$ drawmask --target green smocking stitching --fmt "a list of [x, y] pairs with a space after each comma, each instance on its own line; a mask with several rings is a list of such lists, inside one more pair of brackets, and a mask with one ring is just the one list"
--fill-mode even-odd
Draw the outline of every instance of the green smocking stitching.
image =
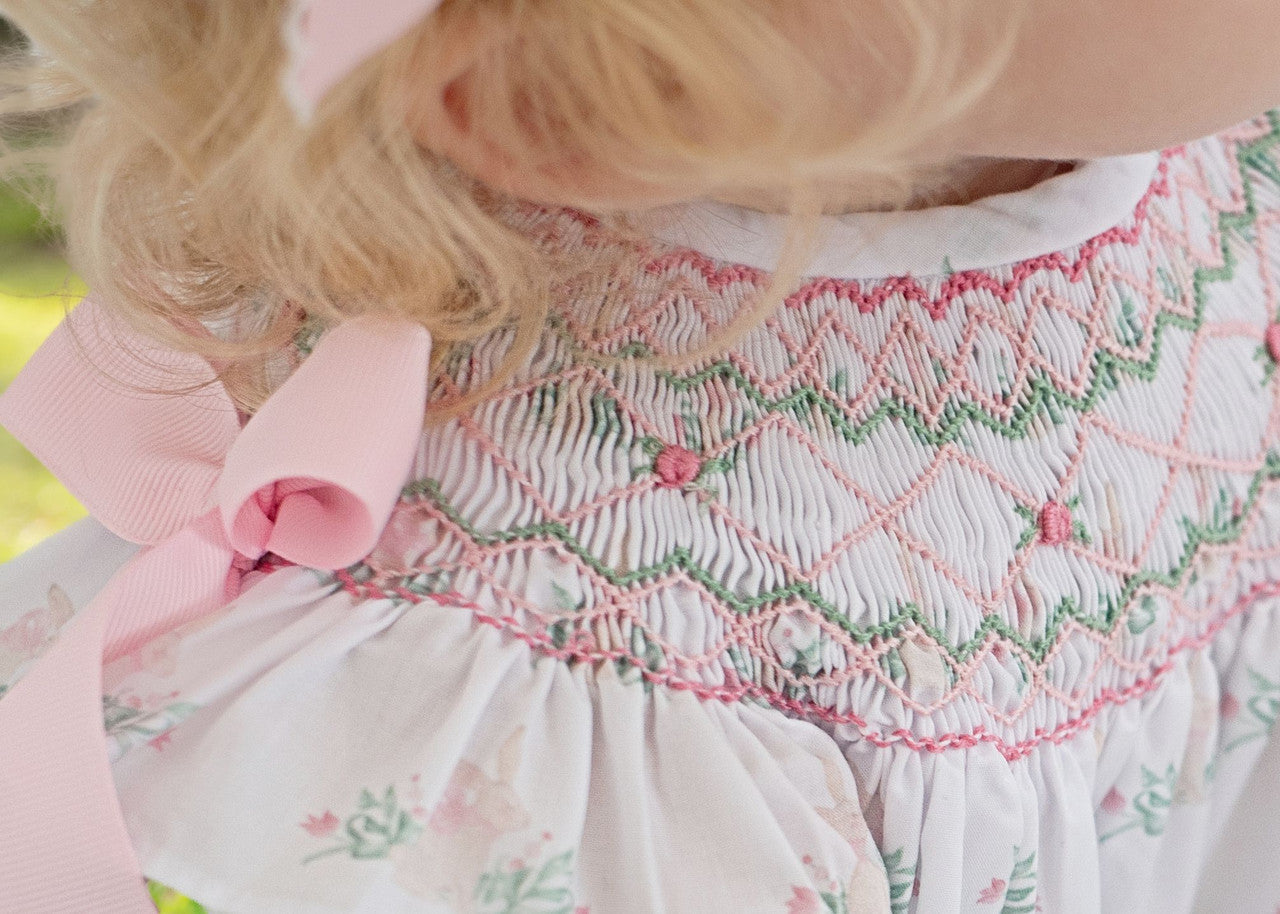
[[[954, 646], [914, 603], [898, 603], [888, 618], [874, 625], [858, 626], [806, 581], [797, 581], [751, 597], [737, 595], [696, 564], [688, 548], [676, 548], [656, 564], [624, 573], [606, 566], [589, 553], [564, 524], [553, 522], [533, 524], [483, 535], [449, 503], [435, 479], [421, 479], [405, 487], [402, 494], [406, 499], [426, 498], [480, 547], [553, 539], [614, 586], [629, 589], [679, 570], [736, 612], [747, 614], [769, 604], [800, 598], [859, 643], [895, 637], [909, 624], [922, 629], [959, 664], [972, 657], [992, 633], [1017, 646], [1039, 663], [1052, 648], [1062, 624], [1069, 618], [1095, 631], [1110, 632], [1139, 589], [1150, 584], [1176, 588], [1188, 570], [1200, 545], [1231, 543], [1243, 533], [1244, 520], [1257, 503], [1264, 482], [1280, 477], [1280, 459], [1272, 452], [1250, 484], [1245, 505], [1227, 521], [1218, 518], [1206, 524], [1184, 519], [1186, 539], [1182, 556], [1167, 572], [1143, 571], [1129, 577], [1118, 595], [1104, 597], [1102, 613], [1088, 613], [1072, 598], [1064, 598], [1050, 611], [1042, 638], [1026, 638], [997, 616], [986, 616], [972, 637]], [[1154, 320], [1151, 355], [1148, 360], [1128, 360], [1102, 351], [1096, 355], [1092, 388], [1082, 397], [1072, 397], [1054, 388], [1044, 377], [1036, 377], [1031, 400], [1019, 406], [1013, 420], [1006, 425], [974, 404], [948, 405], [939, 428], [931, 430], [916, 410], [903, 402], [884, 401], [866, 421], [857, 426], [810, 385], [777, 400], [768, 400], [729, 362], [720, 362], [682, 378], [668, 372], [662, 375], [683, 392], [718, 377], [735, 383], [763, 412], [823, 413], [846, 439], [859, 444], [885, 418], [898, 417], [925, 442], [937, 446], [953, 440], [967, 417], [1009, 437], [1021, 437], [1041, 405], [1054, 419], [1053, 408], [1063, 405], [1087, 413], [1105, 392], [1118, 386], [1121, 372], [1150, 381], [1157, 372], [1163, 332], [1167, 326], [1194, 331], [1202, 324], [1209, 284], [1232, 280], [1239, 263], [1227, 236], [1247, 237], [1259, 214], [1253, 182], [1246, 177], [1251, 170], [1280, 184], [1280, 170], [1270, 155], [1280, 143], [1280, 111], [1267, 114], [1271, 129], [1267, 135], [1237, 150], [1246, 208], [1241, 213], [1219, 213], [1223, 266], [1197, 268], [1193, 278], [1195, 309], [1192, 319], [1161, 311]], [[619, 409], [614, 401], [593, 402], [593, 412]]]
[[748, 615], [761, 607], [799, 597], [861, 644], [895, 637], [909, 625], [915, 625], [946, 650], [956, 663], [963, 663], [980, 650], [991, 633], [1024, 650], [1036, 663], [1042, 662], [1055, 643], [1061, 626], [1068, 618], [1097, 632], [1112, 632], [1122, 612], [1140, 588], [1151, 584], [1176, 589], [1202, 545], [1224, 545], [1242, 536], [1247, 518], [1259, 501], [1265, 482], [1280, 478], [1280, 454], [1268, 453], [1263, 468], [1254, 475], [1240, 509], [1228, 520], [1216, 519], [1201, 525], [1187, 518], [1182, 522], [1187, 534], [1182, 556], [1167, 572], [1143, 571], [1129, 577], [1116, 597], [1103, 600], [1106, 608], [1100, 613], [1086, 612], [1075, 599], [1063, 598], [1048, 614], [1043, 637], [1027, 638], [996, 615], [985, 616], [972, 637], [952, 646], [943, 630], [932, 623], [923, 611], [914, 603], [898, 603], [889, 617], [876, 624], [859, 626], [819, 593], [812, 584], [801, 580], [748, 598], [736, 594], [695, 563], [689, 549], [676, 547], [661, 561], [633, 571], [619, 572], [592, 556], [564, 524], [557, 522], [536, 523], [489, 534], [481, 533], [446, 500], [437, 481], [429, 479], [415, 481], [402, 490], [403, 498], [427, 500], [481, 548], [520, 542], [555, 541], [615, 587], [630, 588], [660, 579], [677, 570], [687, 575], [736, 612]]
[[[1100, 350], [1094, 355], [1090, 387], [1083, 396], [1075, 397], [1057, 388], [1043, 372], [1034, 373], [1028, 380], [1030, 391], [1024, 402], [1013, 405], [1011, 419], [1004, 422], [975, 403], [951, 400], [945, 405], [934, 428], [912, 404], [890, 398], [882, 400], [872, 414], [860, 422], [852, 422], [842, 409], [811, 385], [800, 385], [787, 395], [771, 400], [760, 391], [728, 360], [720, 360], [691, 373], [661, 372], [657, 374], [682, 394], [718, 379], [730, 382], [762, 412], [810, 416], [815, 409], [827, 417], [832, 429], [853, 445], [862, 444], [886, 419], [897, 418], [923, 443], [935, 447], [956, 441], [965, 422], [971, 421], [1015, 441], [1026, 437], [1028, 426], [1043, 411], [1056, 424], [1063, 422], [1062, 407], [1083, 414], [1092, 411], [1104, 394], [1119, 387], [1122, 374], [1152, 382], [1158, 371], [1164, 333], [1170, 327], [1194, 332], [1202, 326], [1209, 284], [1232, 280], [1239, 262], [1227, 239], [1232, 231], [1245, 238], [1259, 215], [1253, 183], [1245, 177], [1252, 170], [1280, 184], [1280, 167], [1271, 155], [1280, 142], [1280, 110], [1266, 114], [1272, 131], [1235, 151], [1240, 165], [1246, 206], [1242, 213], [1220, 213], [1218, 218], [1223, 259], [1222, 267], [1198, 267], [1193, 276], [1195, 306], [1192, 318], [1165, 311], [1157, 312], [1153, 323], [1149, 358], [1128, 358]], [[551, 325], [586, 362], [606, 364], [593, 354], [583, 352], [560, 321]], [[626, 351], [645, 350], [640, 344], [634, 344]]]

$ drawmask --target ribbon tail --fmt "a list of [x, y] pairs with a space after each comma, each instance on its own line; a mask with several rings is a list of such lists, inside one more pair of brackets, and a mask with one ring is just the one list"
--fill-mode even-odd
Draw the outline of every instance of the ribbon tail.
[[219, 517], [211, 512], [173, 538], [136, 556], [111, 579], [99, 595], [69, 622], [53, 646], [0, 702], [0, 911], [27, 914], [64, 914], [71, 910], [99, 914], [156, 914], [125, 825], [107, 755], [102, 693], [104, 657], [125, 653], [155, 636], [223, 606], [234, 553], [221, 537]]

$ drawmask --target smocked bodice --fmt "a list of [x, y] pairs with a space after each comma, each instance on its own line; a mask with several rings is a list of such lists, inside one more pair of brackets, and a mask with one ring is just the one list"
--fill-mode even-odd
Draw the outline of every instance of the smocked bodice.
[[[1053, 180], [1006, 205], [1004, 226], [949, 216], [955, 252], [933, 274], [810, 278], [766, 321], [720, 355], [666, 369], [655, 358], [688, 350], [721, 329], [768, 281], [762, 270], [656, 240], [620, 311], [601, 321], [591, 288], [566, 289], [536, 353], [514, 379], [469, 414], [428, 432], [411, 483], [378, 551], [343, 578], [351, 590], [466, 604], [541, 651], [570, 661], [615, 662], [630, 675], [716, 698], [751, 700], [856, 729], [871, 742], [941, 748], [989, 741], [1010, 759], [1075, 732], [1109, 707], [1153, 690], [1177, 654], [1211, 640], [1277, 557], [1278, 517], [1266, 498], [1280, 472], [1274, 376], [1280, 345], [1277, 317], [1276, 124], [1268, 119], [1193, 146]], [[1132, 192], [1120, 221], [1059, 249], [1003, 263], [991, 238], [965, 241], [965, 232], [998, 232], [1060, 210], [1064, 179], [1110, 198]], [[481, 383], [509, 344], [498, 334], [456, 353], [433, 387], [436, 400]], [[541, 226], [563, 244], [603, 244], [591, 219], [549, 213]], [[849, 254], [854, 268], [871, 269], [862, 248]], [[741, 253], [743, 230], [739, 225], [725, 247]], [[828, 241], [823, 263], [840, 256]], [[715, 210], [692, 215], [714, 224]]]

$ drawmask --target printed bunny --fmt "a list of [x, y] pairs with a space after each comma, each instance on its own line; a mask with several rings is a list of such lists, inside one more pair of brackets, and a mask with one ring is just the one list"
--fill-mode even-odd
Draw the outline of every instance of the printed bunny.
[[54, 584], [48, 589], [48, 605], [26, 613], [10, 626], [0, 631], [0, 686], [10, 684], [15, 674], [24, 663], [42, 654], [61, 628], [74, 614], [75, 610], [68, 596], [58, 585]]
[[833, 800], [833, 806], [815, 810], [832, 829], [846, 841], [858, 856], [858, 862], [845, 890], [850, 910], [875, 910], [876, 900], [884, 897], [888, 890], [880, 862], [856, 796], [850, 796], [845, 784], [851, 777], [849, 770], [825, 756], [822, 761], [827, 788]]
[[144, 671], [161, 678], [173, 675], [177, 668], [177, 647], [182, 639], [177, 633], [169, 632], [150, 640], [135, 652], [123, 655], [104, 667], [104, 690], [113, 692], [122, 682], [135, 673]]
[[474, 894], [481, 877], [490, 864], [495, 844], [502, 835], [517, 832], [529, 825], [530, 817], [512, 785], [518, 772], [525, 729], [522, 725], [504, 742], [498, 753], [498, 775], [492, 779], [476, 764], [463, 759], [455, 769], [441, 799], [432, 811], [422, 836], [415, 844], [392, 847], [389, 855], [395, 865], [395, 877], [399, 885], [411, 894], [446, 904], [448, 910], [462, 913], [475, 911]]

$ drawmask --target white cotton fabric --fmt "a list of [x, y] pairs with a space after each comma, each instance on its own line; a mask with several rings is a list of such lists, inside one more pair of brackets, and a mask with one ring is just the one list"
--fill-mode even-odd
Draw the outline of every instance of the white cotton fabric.
[[[997, 194], [968, 204], [899, 212], [870, 212], [824, 218], [818, 246], [808, 268], [809, 275], [849, 278], [907, 275], [925, 276], [944, 271], [976, 269], [1023, 260], [1077, 245], [1124, 221], [1150, 184], [1160, 157], [1154, 153], [1072, 162], [1072, 170], [1044, 182], [1032, 191]], [[669, 244], [703, 250], [718, 259], [768, 270], [777, 266], [786, 234], [786, 218], [728, 204], [708, 202], [692, 207], [680, 204], [660, 211], [661, 225], [654, 235]]]

